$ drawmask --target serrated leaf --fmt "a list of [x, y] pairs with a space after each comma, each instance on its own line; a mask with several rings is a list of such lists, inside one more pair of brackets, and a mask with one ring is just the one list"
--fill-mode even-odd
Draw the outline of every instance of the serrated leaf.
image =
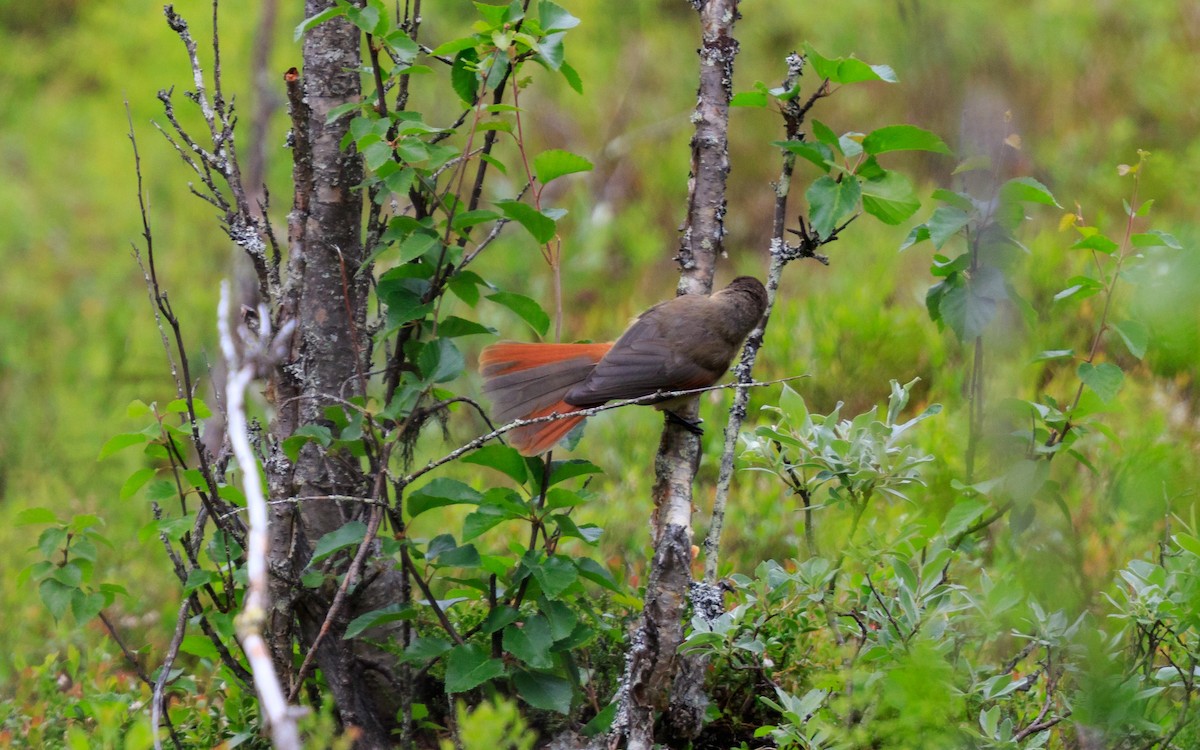
[[407, 662], [420, 663], [422, 664], [431, 660], [442, 656], [453, 648], [454, 644], [444, 639], [434, 636], [426, 636], [415, 638], [404, 651], [403, 660]]
[[554, 665], [549, 652], [554, 640], [551, 634], [549, 623], [544, 616], [534, 615], [521, 624], [513, 623], [504, 628], [503, 641], [504, 650], [530, 666], [539, 669], [549, 668]]
[[772, 145], [777, 146], [805, 159], [828, 173], [834, 160], [832, 149], [824, 143], [818, 141], [814, 142], [804, 141], [773, 141]]
[[1035, 179], [1028, 177], [1019, 177], [1008, 180], [1001, 187], [1000, 194], [1002, 199], [1008, 202], [1031, 202], [1062, 208], [1047, 187]]
[[322, 536], [314, 547], [311, 563], [315, 563], [346, 547], [357, 546], [365, 539], [367, 528], [363, 522], [354, 519], [339, 528]]
[[139, 433], [124, 433], [115, 435], [107, 440], [103, 445], [96, 460], [102, 460], [126, 448], [136, 445], [143, 444], [151, 440], [145, 433], [137, 432]]
[[1082, 239], [1072, 245], [1072, 249], [1087, 249], [1096, 251], [1110, 256], [1119, 250], [1119, 246], [1116, 242], [1101, 234], [1096, 233]]
[[912, 125], [903, 124], [884, 127], [874, 130], [865, 137], [862, 143], [863, 149], [869, 154], [875, 155], [895, 151], [925, 151], [944, 154], [952, 154], [948, 146], [934, 133]]
[[1131, 245], [1138, 248], [1161, 247], [1167, 247], [1176, 250], [1182, 250], [1182, 245], [1172, 234], [1158, 230], [1152, 230], [1145, 233], [1139, 233], [1133, 234], [1130, 238]]
[[46, 578], [40, 582], [38, 589], [40, 598], [55, 620], [59, 620], [64, 616], [71, 604], [72, 594], [79, 589], [65, 585], [53, 578]]
[[451, 70], [451, 79], [452, 87], [462, 102], [468, 105], [474, 105], [479, 89], [479, 80], [477, 72], [477, 68], [479, 61], [478, 55], [474, 47], [474, 39], [460, 41], [460, 43], [470, 41], [469, 46], [459, 50], [454, 59]]
[[763, 108], [767, 107], [769, 100], [767, 92], [759, 90], [752, 91], [740, 92], [732, 96], [729, 105], [731, 107], [742, 107]]
[[1114, 327], [1130, 352], [1134, 356], [1139, 360], [1144, 358], [1149, 342], [1149, 332], [1143, 324], [1134, 320], [1127, 320], [1117, 323]]
[[557, 226], [555, 220], [525, 203], [514, 200], [505, 200], [496, 202], [502, 213], [510, 219], [517, 222], [528, 231], [539, 244], [546, 244], [553, 239], [557, 231]]
[[988, 507], [987, 503], [976, 498], [966, 498], [956, 503], [947, 514], [942, 524], [942, 532], [947, 539], [953, 539], [971, 526], [977, 519], [981, 517]]
[[331, 19], [345, 14], [347, 7], [335, 5], [320, 12], [306, 19], [298, 25], [294, 31], [294, 36], [293, 41], [299, 41], [303, 36], [305, 32], [317, 25]]
[[1046, 350], [1041, 352], [1035, 356], [1033, 361], [1044, 361], [1069, 357], [1073, 357], [1075, 353], [1073, 349], [1062, 349], [1058, 350]]
[[417, 363], [419, 369], [426, 383], [441, 383], [456, 379], [465, 369], [465, 358], [450, 338], [440, 337], [426, 343], [421, 349]]
[[511, 292], [498, 292], [487, 296], [488, 299], [507, 308], [518, 315], [521, 319], [528, 323], [539, 336], [545, 336], [549, 328], [550, 318], [536, 301], [529, 297]]
[[564, 715], [569, 714], [573, 692], [571, 683], [564, 678], [548, 673], [519, 670], [513, 674], [513, 681], [519, 697], [533, 707], [542, 710], [554, 711]]
[[603, 473], [603, 469], [590, 462], [583, 459], [572, 459], [563, 461], [556, 461], [552, 463], [549, 485], [552, 486], [574, 477], [591, 474]]
[[1123, 382], [1124, 374], [1120, 368], [1111, 363], [1102, 363], [1098, 365], [1084, 362], [1078, 366], [1077, 373], [1081, 380], [1105, 403], [1109, 402], [1119, 391]]
[[920, 207], [920, 203], [911, 184], [906, 177], [895, 171], [886, 171], [881, 178], [864, 181], [861, 186], [863, 210], [886, 224], [896, 225], [910, 218]]
[[503, 509], [492, 506], [485, 506], [467, 515], [463, 523], [463, 540], [467, 541], [476, 538], [497, 525], [513, 518], [512, 514]]
[[396, 603], [383, 608], [365, 613], [355, 618], [348, 623], [346, 631], [342, 637], [347, 640], [355, 638], [368, 629], [381, 625], [400, 620], [412, 619], [417, 615], [413, 606]]
[[515, 448], [498, 444], [484, 446], [462, 458], [461, 462], [485, 466], [495, 469], [510, 477], [519, 484], [523, 484], [529, 476], [525, 459]]
[[856, 208], [861, 197], [861, 189], [858, 179], [852, 176], [844, 176], [840, 182], [827, 175], [813, 182], [806, 192], [811, 226], [821, 238], [828, 238], [837, 227], [840, 221]]
[[1200, 540], [1193, 536], [1181, 533], [1173, 536], [1173, 540], [1184, 550], [1195, 556], [1200, 557]]
[[13, 524], [17, 526], [58, 523], [58, 519], [54, 512], [46, 508], [40, 507], [33, 507], [23, 509], [16, 514]]
[[505, 669], [502, 661], [490, 658], [481, 646], [474, 644], [465, 644], [452, 648], [446, 660], [445, 691], [450, 694], [465, 692], [504, 674]]
[[574, 16], [563, 8], [550, 0], [541, 0], [538, 6], [539, 20], [543, 33], [568, 30], [579, 25], [580, 19]]
[[534, 171], [539, 182], [546, 184], [559, 177], [565, 175], [593, 170], [593, 164], [585, 158], [571, 152], [559, 149], [551, 149], [538, 154], [533, 161]]
[[532, 567], [532, 573], [546, 595], [551, 598], [556, 598], [574, 583], [577, 579], [579, 572], [576, 568], [567, 558], [560, 556], [551, 556], [539, 565]]
[[494, 335], [498, 332], [492, 327], [483, 325], [473, 321], [454, 316], [448, 316], [438, 323], [438, 335], [444, 338], [454, 338], [472, 335]]
[[479, 504], [483, 497], [480, 493], [467, 485], [457, 480], [442, 477], [434, 479], [425, 485], [409, 494], [406, 499], [406, 507], [411, 518], [434, 508], [458, 504]]

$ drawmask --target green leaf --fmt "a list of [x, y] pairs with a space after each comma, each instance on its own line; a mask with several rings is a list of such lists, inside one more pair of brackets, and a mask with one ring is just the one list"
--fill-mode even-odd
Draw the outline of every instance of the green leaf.
[[557, 712], [564, 715], [569, 714], [573, 692], [571, 683], [564, 678], [549, 673], [518, 670], [513, 674], [513, 681], [519, 696], [533, 708]]
[[591, 558], [581, 558], [576, 560], [576, 565], [579, 575], [613, 592], [620, 592], [621, 588], [617, 583], [609, 570]]
[[580, 19], [574, 16], [563, 8], [550, 0], [541, 0], [538, 6], [539, 20], [543, 33], [548, 34], [552, 32], [569, 30], [579, 25]]
[[912, 125], [903, 124], [883, 127], [873, 131], [866, 136], [861, 145], [868, 154], [876, 155], [894, 151], [926, 151], [944, 154], [952, 154], [948, 146], [936, 135], [931, 132]]
[[1186, 534], [1175, 534], [1172, 538], [1181, 548], [1195, 556], [1200, 557], [1200, 539]]
[[441, 566], [465, 568], [478, 567], [481, 561], [480, 555], [473, 544], [465, 544], [443, 552], [437, 556], [437, 564]]
[[490, 467], [510, 477], [519, 484], [523, 484], [528, 477], [528, 473], [525, 458], [515, 449], [509, 446], [496, 444], [484, 446], [462, 458], [461, 462]]
[[988, 504], [984, 501], [976, 498], [966, 498], [956, 503], [947, 514], [942, 525], [942, 531], [947, 539], [953, 539], [971, 526], [977, 519], [981, 517], [988, 508]]
[[406, 506], [411, 518], [434, 508], [459, 504], [469, 504], [478, 505], [484, 497], [477, 491], [460, 481], [448, 478], [437, 478], [411, 493], [406, 499]]
[[433, 636], [426, 636], [415, 638], [405, 650], [403, 660], [407, 662], [424, 663], [442, 656], [453, 648], [454, 644], [444, 639]]
[[438, 335], [445, 338], [455, 338], [464, 336], [485, 334], [494, 335], [498, 332], [492, 327], [483, 325], [473, 321], [450, 315], [440, 321], [438, 325]]
[[864, 181], [861, 186], [863, 210], [886, 224], [896, 225], [910, 218], [921, 206], [910, 181], [898, 172], [886, 171], [881, 178]]
[[1084, 362], [1079, 365], [1077, 372], [1080, 379], [1105, 403], [1109, 402], [1119, 391], [1123, 382], [1124, 374], [1120, 368], [1111, 363], [1102, 363], [1098, 365]]
[[550, 318], [536, 301], [523, 295], [511, 292], [498, 292], [487, 296], [488, 299], [509, 309], [530, 325], [539, 336], [545, 336], [549, 328]]
[[577, 71], [568, 63], [564, 60], [559, 69], [564, 78], [572, 89], [577, 93], [582, 94], [583, 90], [582, 80]]
[[1119, 250], [1119, 246], [1116, 242], [1101, 234], [1097, 233], [1084, 238], [1072, 245], [1072, 249], [1087, 249], [1096, 251], [1106, 255], [1111, 255], [1115, 253]]
[[1149, 341], [1149, 332], [1143, 324], [1134, 320], [1126, 320], [1116, 324], [1114, 327], [1132, 355], [1140, 360], [1144, 358]]
[[492, 506], [485, 506], [470, 514], [464, 519], [463, 528], [463, 541], [474, 539], [499, 524], [516, 516], [503, 509]]
[[1069, 357], [1073, 357], [1075, 353], [1073, 349], [1062, 349], [1058, 350], [1046, 350], [1041, 352], [1035, 357], [1033, 361], [1044, 361]]
[[54, 578], [46, 578], [40, 582], [38, 589], [40, 598], [56, 621], [61, 619], [71, 605], [72, 595], [78, 588], [64, 585]]
[[311, 563], [315, 563], [344, 548], [361, 544], [366, 537], [367, 527], [362, 521], [354, 520], [347, 523], [338, 529], [323, 535], [318, 541], [314, 548]]
[[861, 188], [857, 178], [847, 175], [839, 182], [827, 175], [813, 182], [806, 192], [806, 196], [809, 206], [810, 223], [821, 238], [828, 238], [837, 227], [840, 221], [856, 208], [861, 197]]
[[584, 726], [581, 730], [582, 734], [587, 737], [595, 737], [601, 733], [608, 732], [614, 722], [619, 706], [619, 702], [613, 702], [607, 706], [588, 722]]
[[474, 46], [474, 39], [460, 41], [469, 41], [471, 45], [458, 52], [454, 59], [451, 71], [451, 83], [455, 92], [466, 105], [474, 105], [479, 89], [479, 81], [477, 73], [479, 58]]
[[826, 58], [815, 51], [810, 44], [805, 43], [805, 53], [809, 63], [820, 77], [828, 79], [832, 82], [845, 84], [873, 80], [879, 80], [894, 83], [898, 80], [890, 65], [870, 65], [855, 58]]
[[579, 572], [573, 564], [567, 558], [560, 556], [550, 556], [543, 563], [532, 568], [532, 573], [541, 586], [543, 592], [550, 598], [556, 598], [574, 583], [577, 579]]
[[503, 640], [503, 649], [533, 668], [546, 669], [554, 666], [549, 652], [553, 642], [549, 623], [543, 615], [535, 615], [522, 624], [511, 624], [504, 629]]
[[1007, 181], [1001, 186], [1000, 195], [1005, 202], [1031, 202], [1062, 208], [1047, 187], [1035, 179], [1027, 177], [1018, 177]]
[[557, 226], [555, 220], [525, 203], [514, 200], [503, 200], [496, 203], [504, 215], [522, 225], [533, 237], [540, 244], [546, 244], [553, 239], [557, 231]]
[[774, 141], [772, 144], [797, 155], [812, 163], [827, 173], [830, 171], [830, 166], [834, 161], [833, 150], [823, 142], [795, 141]]
[[741, 92], [734, 94], [729, 103], [729, 107], [745, 107], [764, 108], [768, 106], [769, 98], [766, 90], [757, 90], [751, 91]]
[[295, 28], [293, 41], [299, 41], [308, 30], [317, 25], [333, 18], [345, 15], [348, 7], [343, 5], [336, 5], [306, 19]]
[[603, 473], [602, 469], [594, 464], [583, 459], [572, 459], [563, 461], [556, 461], [552, 463], [549, 485], [552, 486], [574, 477], [585, 475]]
[[451, 225], [453, 230], [460, 232], [465, 229], [478, 224], [493, 221], [501, 217], [495, 212], [484, 209], [471, 210], [455, 215]]
[[383, 608], [364, 613], [349, 622], [343, 639], [352, 639], [371, 628], [391, 622], [416, 618], [416, 612], [413, 606], [396, 603]]
[[150, 437], [143, 433], [139, 432], [137, 433], [124, 433], [115, 435], [107, 440], [103, 445], [98, 456], [97, 460], [102, 460], [128, 447], [146, 443], [150, 441]]
[[840, 140], [833, 130], [819, 120], [813, 119], [812, 126], [813, 136], [821, 143], [829, 147], [833, 151], [841, 152]]
[[125, 500], [131, 497], [157, 474], [157, 470], [153, 468], [144, 468], [136, 471], [128, 477], [122, 486], [119, 492], [119, 499]]
[[534, 170], [538, 180], [544, 185], [561, 176], [574, 173], [589, 171], [593, 168], [593, 164], [585, 158], [565, 150], [557, 149], [551, 149], [538, 154], [533, 161]]
[[1077, 296], [1083, 298], [1089, 297], [1097, 293], [1103, 289], [1103, 285], [1098, 281], [1090, 277], [1084, 276], [1075, 276], [1068, 280], [1071, 285], [1054, 295], [1053, 301], [1057, 302]]
[[960, 275], [947, 276], [946, 286], [938, 301], [937, 309], [941, 319], [954, 330], [960, 341], [969, 341], [982, 334], [996, 315], [999, 303], [1008, 297], [1003, 275], [999, 270], [988, 266], [978, 268], [973, 278], [968, 282]]
[[421, 349], [418, 359], [418, 367], [427, 383], [438, 383], [447, 382], [456, 378], [465, 371], [465, 358], [451, 339], [440, 337], [426, 343]]
[[1131, 245], [1139, 248], [1160, 247], [1164, 246], [1176, 250], [1181, 250], [1183, 245], [1172, 235], [1166, 232], [1158, 230], [1152, 230], [1145, 233], [1137, 233], [1132, 235], [1130, 239]]
[[465, 692], [504, 674], [505, 670], [502, 660], [490, 658], [488, 654], [481, 646], [474, 644], [465, 644], [452, 648], [446, 660], [445, 691], [450, 694]]
[[183, 593], [188, 594], [207, 585], [210, 585], [219, 581], [220, 577], [215, 571], [198, 568], [194, 568], [189, 571], [183, 587]]
[[14, 525], [18, 526], [44, 524], [53, 524], [58, 522], [57, 516], [50, 509], [39, 507], [32, 507], [23, 509], [17, 513], [13, 521]]

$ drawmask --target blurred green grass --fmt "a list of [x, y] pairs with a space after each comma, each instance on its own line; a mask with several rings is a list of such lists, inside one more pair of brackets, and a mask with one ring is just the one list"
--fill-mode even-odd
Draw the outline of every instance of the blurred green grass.
[[[194, 354], [214, 350], [215, 285], [230, 267], [231, 252], [207, 206], [186, 193], [188, 176], [149, 122], [161, 119], [156, 90], [191, 85], [183, 51], [152, 2], [56, 0], [54, 13], [32, 14], [26, 4], [11, 0], [0, 5], [0, 227], [0, 544], [0, 599], [10, 630], [0, 661], [0, 697], [21, 663], [36, 665], [44, 654], [99, 642], [99, 631], [50, 622], [32, 587], [16, 588], [14, 574], [31, 561], [32, 533], [11, 523], [22, 507], [103, 515], [115, 548], [102, 554], [97, 577], [123, 582], [134, 595], [121, 604], [133, 644], [166, 639], [155, 618], [179, 596], [158, 543], [133, 543], [150, 513], [140, 496], [119, 504], [116, 492], [139, 458], [129, 453], [97, 464], [95, 456], [108, 435], [140, 427], [123, 416], [131, 399], [167, 401], [175, 395], [131, 245], [141, 233], [123, 101], [128, 98], [141, 151], [161, 273]], [[1075, 0], [1002, 5], [986, 2], [804, 4], [763, 0], [744, 4], [735, 90], [780, 78], [783, 55], [808, 40], [822, 52], [893, 65], [901, 83], [853, 87], [821, 103], [813, 115], [840, 131], [911, 121], [956, 143], [966, 103], [985, 100], [1011, 111], [1031, 173], [1095, 224], [1118, 222], [1127, 185], [1114, 170], [1142, 147], [1154, 153], [1141, 193], [1157, 200], [1153, 221], [1193, 247], [1198, 236], [1190, 187], [1200, 169], [1200, 11], [1189, 1], [1100, 4]], [[683, 216], [696, 62], [695, 15], [684, 2], [628, 3], [618, 15], [602, 0], [563, 3], [584, 22], [568, 39], [568, 56], [586, 82], [583, 97], [548, 78], [529, 90], [533, 147], [563, 147], [590, 157], [597, 169], [546, 199], [571, 210], [564, 222], [568, 339], [610, 339], [640, 310], [672, 293], [677, 274], [671, 260]], [[1121, 445], [1091, 435], [1084, 444], [1103, 476], [1071, 471], [1073, 529], [1047, 517], [1040, 544], [997, 552], [1028, 587], [1079, 601], [1081, 585], [1098, 586], [1130, 555], [1151, 547], [1168, 507], [1189, 518], [1196, 502], [1186, 492], [1200, 477], [1194, 400], [1200, 314], [1193, 292], [1200, 280], [1200, 259], [1189, 251], [1154, 264], [1154, 285], [1122, 288], [1120, 301], [1151, 320], [1155, 343], [1107, 417]], [[844, 401], [850, 414], [886, 399], [888, 379], [923, 378], [917, 397], [947, 408], [921, 430], [923, 447], [945, 459], [930, 470], [929, 513], [950, 504], [949, 475], [961, 471], [965, 426], [962, 391], [965, 352], [925, 319], [928, 246], [897, 253], [908, 227], [888, 228], [861, 221], [829, 250], [833, 265], [799, 264], [788, 271], [759, 375], [810, 374], [796, 386], [818, 412]], [[1027, 364], [1040, 349], [1085, 345], [1095, 309], [1056, 309], [1048, 301], [1082, 263], [1048, 211], [1031, 237], [1017, 285], [1042, 313], [1036, 327], [1015, 327], [999, 346], [989, 386], [995, 398], [1031, 396], [1040, 386], [1065, 398], [1073, 376], [1060, 366]], [[637, 577], [648, 540], [648, 483], [661, 418], [651, 410], [628, 410], [592, 419], [579, 452], [609, 471], [591, 487], [604, 498], [582, 512], [607, 528], [600, 556]], [[737, 109], [732, 114], [728, 263], [720, 273], [763, 273], [777, 159], [769, 142], [780, 137], [772, 116]], [[739, 474], [726, 531], [727, 566], [745, 571], [762, 558], [797, 555], [798, 518], [794, 502], [756, 474]], [[480, 258], [476, 271], [504, 286], [546, 300], [551, 278], [534, 249], [513, 233]], [[249, 113], [247, 61], [256, 15], [227, 9], [221, 26], [227, 87]], [[728, 392], [705, 401], [708, 430], [697, 503], [704, 510], [711, 496]], [[282, 221], [288, 194], [282, 118], [275, 118], [268, 154], [275, 217]], [[290, 7], [279, 25], [271, 69], [281, 71], [299, 61]], [[952, 161], [914, 158], [902, 163], [930, 187], [947, 183]], [[1089, 581], [1047, 580], [1045, 568], [1078, 553]], [[201, 36], [207, 27], [208, 3], [190, 0], [176, 4]], [[529, 336], [513, 318], [485, 310], [485, 320], [511, 339]], [[446, 21], [430, 18], [424, 29], [433, 39], [454, 32], [469, 7]], [[455, 441], [474, 436], [482, 426], [464, 414], [449, 425]], [[431, 430], [425, 450], [438, 454], [441, 439]], [[415, 105], [449, 115], [437, 101]], [[754, 405], [770, 402], [770, 391], [755, 393]]]

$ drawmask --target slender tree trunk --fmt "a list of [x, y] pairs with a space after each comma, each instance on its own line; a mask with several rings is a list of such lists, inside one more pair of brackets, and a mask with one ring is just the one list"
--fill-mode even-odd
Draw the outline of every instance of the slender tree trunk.
[[[700, 459], [699, 437], [668, 421], [655, 463], [656, 479], [653, 491], [655, 552], [648, 581], [643, 616], [633, 636], [623, 688], [623, 706], [615, 730], [628, 736], [628, 748], [648, 748], [654, 745], [654, 718], [656, 711], [667, 711], [667, 740], [673, 746], [699, 734], [706, 700], [702, 690], [694, 689], [704, 676], [685, 671], [688, 690], [672, 690], [681, 666], [677, 651], [683, 637], [683, 620], [692, 578], [692, 487]], [[692, 142], [692, 162], [687, 212], [677, 260], [681, 268], [679, 294], [709, 294], [712, 290], [715, 265], [723, 250], [726, 176], [729, 170], [727, 138], [733, 62], [739, 47], [731, 32], [738, 15], [738, 0], [692, 0], [701, 17], [702, 33], [700, 79]], [[698, 417], [698, 399], [694, 399], [676, 413], [692, 421]]]
[[[369, 344], [365, 328], [370, 274], [360, 273], [365, 255], [361, 234], [363, 201], [357, 186], [364, 180], [360, 156], [338, 148], [351, 120], [347, 115], [328, 123], [329, 110], [360, 98], [360, 30], [341, 19], [319, 24], [307, 33], [303, 48], [304, 70], [286, 75], [291, 113], [295, 192], [288, 222], [288, 273], [276, 328], [295, 322], [290, 356], [275, 374], [269, 391], [278, 410], [271, 429], [277, 445], [303, 425], [318, 424], [337, 430], [325, 412], [364, 392]], [[341, 722], [357, 734], [357, 747], [390, 747], [398, 709], [395, 658], [360, 641], [344, 640], [345, 625], [357, 615], [394, 601], [400, 589], [399, 574], [389, 566], [368, 566], [342, 613], [326, 624], [337, 581], [332, 575], [316, 590], [298, 584], [319, 538], [353, 520], [366, 520], [368, 504], [318, 499], [333, 496], [367, 497], [371, 489], [357, 457], [331, 452], [310, 441], [292, 465], [277, 449], [266, 465], [271, 499], [299, 498], [301, 502], [272, 505], [271, 531], [272, 613], [269, 636], [279, 672], [296, 681], [293, 643], [306, 655], [317, 641], [316, 661], [330, 690]], [[305, 0], [305, 15], [311, 17], [332, 4], [331, 0]], [[330, 573], [345, 571], [345, 560]], [[372, 632], [382, 642], [388, 633]]]

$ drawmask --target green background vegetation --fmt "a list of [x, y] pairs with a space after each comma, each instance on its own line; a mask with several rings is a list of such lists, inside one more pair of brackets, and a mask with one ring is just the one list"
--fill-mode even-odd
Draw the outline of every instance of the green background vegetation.
[[[30, 505], [103, 516], [113, 549], [101, 549], [97, 577], [122, 582], [132, 594], [111, 612], [134, 645], [153, 658], [168, 636], [161, 619], [179, 597], [157, 540], [138, 541], [150, 513], [140, 495], [119, 503], [118, 491], [138, 457], [95, 458], [107, 436], [139, 427], [124, 416], [128, 402], [173, 399], [160, 341], [131, 247], [141, 231], [123, 99], [139, 140], [162, 276], [194, 352], [215, 352], [216, 287], [231, 267], [232, 252], [206, 205], [189, 195], [180, 163], [149, 123], [159, 117], [157, 89], [190, 85], [185, 56], [154, 2], [0, 1], [0, 404], [0, 600], [6, 647], [0, 654], [0, 701], [29, 712], [60, 673], [75, 683], [67, 695], [98, 695], [132, 685], [100, 628], [50, 620], [31, 585], [17, 586], [15, 573], [34, 560], [35, 532], [12, 521]], [[1196, 387], [1200, 309], [1194, 293], [1200, 280], [1194, 189], [1200, 159], [1200, 10], [1190, 1], [1121, 3], [1050, 0], [1037, 3], [747, 0], [734, 90], [780, 79], [783, 55], [807, 40], [827, 55], [849, 55], [893, 66], [901, 83], [854, 86], [822, 104], [817, 116], [839, 132], [906, 121], [936, 132], [956, 147], [965, 108], [999, 118], [1008, 110], [1022, 143], [1022, 170], [1049, 186], [1064, 206], [1079, 204], [1087, 221], [1118, 236], [1130, 183], [1117, 176], [1116, 164], [1136, 162], [1136, 149], [1152, 151], [1140, 195], [1155, 199], [1154, 225], [1177, 236], [1187, 250], [1153, 261], [1149, 283], [1121, 288], [1117, 303], [1149, 323], [1153, 338], [1144, 363], [1125, 358], [1126, 386], [1104, 417], [1112, 435], [1093, 434], [1078, 445], [1098, 471], [1056, 464], [1073, 519], [1068, 526], [1057, 509], [1038, 509], [1037, 533], [997, 552], [997, 566], [1029, 590], [1076, 610], [1091, 606], [1130, 557], [1150, 558], [1172, 512], [1194, 525], [1198, 467]], [[674, 289], [676, 229], [683, 216], [696, 72], [696, 16], [685, 1], [621, 3], [578, 0], [562, 3], [584, 22], [570, 37], [569, 58], [584, 80], [583, 96], [550, 79], [531, 89], [529, 137], [535, 148], [561, 147], [588, 156], [597, 167], [553, 200], [571, 211], [563, 222], [568, 338], [610, 338], [638, 311]], [[909, 229], [863, 221], [829, 249], [832, 265], [798, 264], [788, 270], [759, 371], [762, 378], [809, 373], [797, 386], [812, 410], [827, 413], [841, 400], [851, 415], [887, 398], [887, 380], [921, 378], [913, 397], [917, 407], [940, 401], [946, 410], [918, 430], [921, 449], [939, 456], [924, 472], [933, 491], [913, 494], [935, 516], [951, 504], [950, 477], [962, 475], [966, 350], [926, 318], [929, 245], [896, 252]], [[1058, 228], [1059, 213], [1046, 209], [1021, 237], [1030, 251], [1014, 281], [1038, 312], [1035, 326], [1013, 321], [994, 341], [988, 392], [997, 400], [1046, 392], [1066, 401], [1075, 389], [1073, 367], [1030, 361], [1042, 349], [1086, 346], [1098, 312], [1089, 304], [1056, 307], [1050, 300], [1087, 261]], [[643, 573], [649, 476], [660, 418], [649, 410], [623, 410], [593, 420], [580, 452], [609, 472], [591, 487], [602, 498], [586, 510], [606, 530], [601, 557], [632, 581]], [[728, 266], [721, 271], [763, 274], [777, 160], [777, 119], [754, 109], [732, 114]], [[745, 472], [738, 477], [726, 534], [726, 567], [748, 573], [763, 559], [800, 556], [799, 516], [793, 500], [768, 480]], [[512, 233], [474, 269], [504, 286], [549, 302], [550, 275], [524, 237]], [[257, 19], [251, 5], [226, 8], [221, 31], [228, 88], [249, 113], [249, 53]], [[283, 117], [275, 118], [267, 151], [275, 218], [282, 221], [289, 194]], [[710, 425], [697, 502], [710, 499], [727, 392], [703, 407]], [[282, 8], [270, 73], [273, 79], [300, 59], [291, 37], [299, 9]], [[924, 155], [900, 163], [929, 189], [949, 183], [953, 159]], [[198, 32], [206, 26], [207, 2], [176, 3]], [[449, 425], [453, 440], [465, 441], [481, 427], [464, 416]], [[486, 321], [512, 339], [526, 336], [512, 316]], [[454, 33], [453, 19], [429, 19], [432, 39]], [[431, 454], [441, 447], [433, 430], [426, 438]]]

